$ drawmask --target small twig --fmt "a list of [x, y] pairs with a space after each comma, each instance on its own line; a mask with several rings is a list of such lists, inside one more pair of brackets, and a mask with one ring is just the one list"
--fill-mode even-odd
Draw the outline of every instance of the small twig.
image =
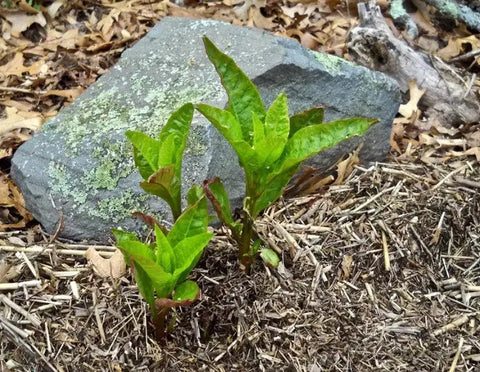
[[480, 55], [480, 50], [474, 50], [467, 53], [460, 55], [449, 60], [448, 62], [454, 62], [463, 61], [477, 56]]
[[0, 283], [0, 291], [3, 290], [15, 290], [24, 287], [36, 287], [41, 285], [41, 280], [31, 280], [29, 281], [20, 282], [14, 283]]
[[435, 191], [438, 188], [444, 183], [448, 180], [454, 175], [464, 170], [468, 167], [470, 166], [470, 162], [466, 162], [468, 163], [459, 168], [454, 170], [448, 174], [440, 181], [434, 186], [431, 189], [431, 191]]
[[465, 99], [467, 97], [471, 90], [477, 78], [477, 74], [475, 73], [473, 73], [471, 78], [468, 84], [466, 92], [464, 94], [463, 99]]
[[5, 327], [9, 328], [12, 332], [18, 335], [23, 338], [27, 338], [28, 337], [34, 333], [33, 331], [26, 331], [19, 328], [13, 324], [11, 323], [6, 319], [1, 316], [0, 317], [0, 323], [2, 323]]
[[92, 292], [92, 297], [94, 309], [94, 313], [102, 343], [103, 344], [107, 343], [106, 342], [106, 338], [98, 309], [97, 302], [97, 297], [95, 291]]
[[461, 351], [464, 341], [463, 337], [461, 337], [458, 345], [457, 351], [450, 367], [449, 372], [454, 372], [456, 368], [457, 364]]
[[29, 89], [13, 87], [0, 87], [0, 91], [12, 92], [21, 93], [32, 94], [43, 95], [47, 93], [47, 91], [37, 91]]
[[22, 315], [27, 319], [35, 326], [37, 327], [41, 325], [41, 323], [39, 319], [25, 310], [21, 307], [11, 300], [6, 296], [2, 294], [0, 294], [0, 301], [1, 301], [7, 306], [8, 306]]
[[21, 256], [25, 262], [26, 262], [27, 266], [37, 280], [39, 277], [39, 275], [37, 271], [33, 265], [30, 260], [25, 253], [26, 252], [20, 252]]
[[382, 229], [382, 239], [384, 258], [385, 271], [390, 271], [390, 264], [389, 251], [386, 236], [385, 232]]
[[[48, 254], [53, 252], [52, 248], [48, 248], [40, 246], [23, 247], [7, 246], [0, 246], [0, 251], [13, 252], [22, 252], [29, 253]], [[86, 250], [61, 249], [57, 249], [56, 252], [57, 254], [61, 254], [79, 256], [85, 256]], [[115, 253], [112, 251], [97, 251], [101, 256], [106, 258], [110, 257]]]
[[433, 332], [434, 337], [456, 328], [459, 327], [464, 324], [468, 322], [469, 318], [467, 315], [463, 315], [461, 316], [450, 323], [445, 325], [438, 329]]
[[433, 235], [432, 240], [433, 243], [438, 244], [440, 237], [442, 229], [442, 226], [445, 215], [445, 210], [441, 215], [441, 216], [438, 223]]
[[391, 191], [395, 189], [396, 187], [397, 186], [392, 186], [392, 187], [385, 189], [380, 192], [359, 206], [350, 213], [355, 213], [359, 211], [372, 202], [379, 198], [386, 193]]

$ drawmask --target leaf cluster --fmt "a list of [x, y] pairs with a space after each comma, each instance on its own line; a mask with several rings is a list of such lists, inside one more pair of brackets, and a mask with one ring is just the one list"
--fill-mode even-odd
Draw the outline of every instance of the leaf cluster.
[[202, 198], [194, 204], [187, 208], [177, 220], [170, 231], [166, 235], [159, 226], [155, 225], [156, 242], [151, 245], [141, 242], [136, 235], [122, 230], [112, 230], [117, 241], [117, 245], [124, 255], [127, 263], [134, 268], [135, 277], [140, 293], [152, 307], [155, 301], [155, 292], [157, 298], [169, 298], [173, 295], [174, 302], [194, 301], [198, 294], [198, 287], [196, 283], [186, 280], [191, 271], [198, 261], [205, 247], [213, 236], [213, 234], [206, 232], [209, 218], [206, 199]]
[[[227, 110], [203, 104], [185, 104], [172, 115], [156, 139], [137, 131], [129, 131], [125, 134], [133, 145], [135, 163], [143, 179], [140, 185], [146, 192], [162, 198], [170, 206], [175, 223], [169, 232], [151, 217], [144, 216], [144, 220], [154, 224], [156, 241], [152, 245], [141, 242], [135, 234], [117, 230], [113, 231], [119, 248], [123, 253], [128, 264], [134, 268], [135, 278], [142, 295], [150, 305], [155, 326], [163, 332], [165, 328], [164, 319], [169, 308], [189, 304], [198, 297], [199, 290], [197, 284], [186, 279], [213, 235], [207, 232], [209, 218], [207, 204], [208, 199], [222, 222], [229, 227], [238, 246], [240, 265], [246, 272], [258, 254], [269, 266], [276, 267], [279, 260], [274, 251], [262, 246], [262, 242], [256, 234], [254, 223], [259, 214], [281, 196], [284, 188], [303, 161], [325, 149], [353, 136], [363, 134], [376, 120], [353, 118], [323, 123], [324, 111], [320, 106], [292, 116], [289, 115], [287, 97], [282, 92], [266, 110], [257, 88], [231, 58], [219, 50], [207, 37], [203, 38], [208, 57], [215, 67], [229, 98]], [[182, 159], [195, 108], [208, 119], [232, 146], [245, 173], [246, 189], [241, 220], [236, 220], [232, 214], [228, 195], [220, 179], [214, 178], [204, 182], [203, 188], [194, 185], [187, 195], [188, 207], [182, 213]]]
[[[246, 193], [244, 201], [244, 209], [247, 217], [242, 224], [234, 222], [230, 214], [230, 207], [228, 203], [228, 196], [220, 180], [213, 180], [205, 185], [206, 194], [212, 202], [219, 217], [231, 230], [240, 247], [240, 258], [257, 253], [259, 249], [250, 248], [250, 241], [253, 234], [251, 224], [260, 212], [277, 200], [282, 194], [284, 188], [303, 161], [325, 150], [350, 137], [363, 134], [376, 120], [360, 118], [352, 118], [323, 123], [324, 111], [322, 107], [314, 108], [293, 116], [289, 116], [287, 98], [284, 93], [280, 94], [266, 111], [258, 91], [253, 83], [235, 63], [233, 59], [221, 52], [208, 38], [204, 37], [205, 48], [208, 56], [215, 67], [229, 98], [227, 110], [203, 104], [196, 105], [196, 109], [202, 113], [226, 139], [236, 152], [240, 165], [245, 170], [246, 186]], [[262, 256], [272, 257], [271, 252]]]

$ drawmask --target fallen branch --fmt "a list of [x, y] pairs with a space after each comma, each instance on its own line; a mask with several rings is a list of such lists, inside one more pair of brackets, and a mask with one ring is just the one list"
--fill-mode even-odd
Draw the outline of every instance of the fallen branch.
[[395, 37], [383, 18], [379, 7], [373, 2], [358, 4], [360, 19], [360, 24], [351, 31], [348, 46], [349, 53], [354, 61], [371, 69], [383, 72], [397, 81], [402, 91], [406, 93], [410, 82], [415, 80], [418, 87], [426, 91], [420, 103], [428, 108], [430, 117], [435, 117], [445, 126], [457, 125], [474, 122], [480, 120], [480, 104], [475, 94], [475, 89], [469, 89], [470, 77], [463, 77], [451, 67], [439, 59], [429, 57], [412, 49], [409, 45]]

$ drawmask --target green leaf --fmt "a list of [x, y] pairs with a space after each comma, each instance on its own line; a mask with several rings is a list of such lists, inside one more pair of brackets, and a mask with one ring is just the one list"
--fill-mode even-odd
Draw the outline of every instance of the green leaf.
[[140, 185], [147, 193], [158, 196], [167, 202], [171, 209], [175, 221], [181, 213], [181, 182], [175, 173], [175, 166], [171, 164], [165, 167], [161, 167], [149, 177], [147, 181], [141, 182]]
[[[136, 165], [141, 172], [142, 176], [146, 175], [151, 170], [151, 173], [155, 172], [158, 167], [158, 156], [160, 147], [160, 143], [154, 139], [142, 132], [136, 131], [127, 131], [126, 134], [127, 137], [134, 146], [134, 158]], [[148, 169], [147, 164], [151, 169]]]
[[[276, 136], [271, 136], [269, 137], [265, 137], [255, 150], [256, 158], [252, 159], [248, 164], [252, 169], [254, 171], [263, 171], [267, 173], [271, 171], [269, 168], [281, 155], [283, 151], [286, 141], [287, 140]], [[262, 168], [268, 168], [264, 170]]]
[[160, 143], [146, 134], [142, 132], [138, 131], [127, 131], [125, 134], [130, 141], [137, 150], [144, 158], [148, 163], [152, 169], [156, 169], [158, 162], [158, 154], [160, 146]]
[[[185, 139], [188, 135], [191, 124], [193, 117], [194, 107], [192, 103], [187, 103], [181, 107], [171, 115], [169, 119], [163, 128], [159, 136], [159, 141], [162, 143], [168, 135], [174, 134], [179, 137]], [[181, 149], [180, 153], [182, 153], [184, 149]]]
[[176, 269], [173, 275], [177, 282], [183, 282], [198, 262], [205, 247], [214, 235], [210, 233], [203, 233], [185, 239], [178, 243], [174, 248], [174, 250]]
[[122, 243], [130, 241], [139, 241], [139, 240], [136, 234], [122, 230], [118, 229], [111, 229], [112, 233], [116, 239], [118, 243]]
[[282, 173], [286, 170], [298, 165], [305, 160], [323, 150], [333, 147], [338, 143], [354, 136], [361, 135], [366, 132], [371, 125], [378, 121], [377, 120], [358, 118], [349, 118], [322, 124], [314, 125], [300, 129], [290, 138], [280, 159], [278, 173]]
[[206, 232], [208, 224], [208, 215], [207, 202], [205, 198], [202, 198], [194, 204], [186, 209], [177, 220], [167, 236], [167, 238], [174, 250], [177, 244], [186, 238]]
[[212, 106], [203, 104], [196, 105], [197, 110], [205, 116], [214, 126], [227, 140], [233, 147], [233, 143], [244, 141], [241, 127], [239, 122], [231, 112]]
[[154, 304], [155, 300], [154, 292], [155, 290], [151, 279], [139, 264], [134, 263], [135, 268], [134, 271], [134, 277], [138, 287], [140, 293], [145, 300], [150, 305]]
[[262, 122], [255, 113], [252, 113], [253, 125], [253, 131], [254, 137], [253, 144], [254, 149], [257, 150], [262, 146], [262, 142], [264, 141], [265, 137], [265, 132], [264, 125]]
[[253, 171], [259, 171], [273, 164], [281, 155], [288, 138], [289, 128], [289, 122], [287, 100], [285, 94], [280, 94], [271, 106], [267, 112], [264, 125], [254, 114], [253, 118], [254, 132], [254, 143], [255, 157], [248, 160], [247, 166]]
[[252, 124], [252, 112], [256, 114], [262, 122], [265, 117], [265, 109], [259, 93], [255, 86], [247, 76], [236, 64], [233, 59], [220, 51], [207, 37], [203, 37], [206, 52], [209, 58], [214, 65], [221, 79], [229, 98], [229, 109], [237, 119], [241, 126], [244, 140], [251, 144]]
[[266, 184], [262, 189], [257, 192], [258, 197], [255, 202], [252, 214], [253, 213], [252, 217], [256, 218], [261, 211], [273, 203], [283, 194], [283, 190], [290, 180], [295, 171], [298, 168], [295, 166], [288, 170], [269, 178]]
[[169, 273], [173, 273], [175, 269], [175, 255], [173, 250], [165, 235], [163, 233], [159, 226], [155, 225], [156, 245], [156, 263], [163, 267], [164, 270]]
[[153, 251], [146, 245], [140, 242], [136, 234], [117, 229], [112, 229], [112, 232], [117, 241], [117, 245], [124, 255], [127, 263], [130, 266], [133, 259], [134, 273], [134, 277], [140, 292], [143, 297], [150, 305], [154, 303], [155, 300], [154, 295], [154, 287], [152, 281], [139, 264], [135, 262], [132, 256], [122, 249], [121, 247], [131, 247], [127, 249], [138, 248], [135, 250], [146, 257], [154, 257]]
[[125, 255], [134, 260], [135, 266], [139, 265], [150, 279], [157, 292], [157, 296], [162, 297], [168, 297], [171, 293], [175, 284], [172, 274], [168, 273], [159, 265], [155, 261], [155, 256], [153, 251], [146, 245], [140, 242], [135, 242], [131, 241], [123, 244], [118, 244], [118, 247]]
[[198, 111], [202, 113], [227, 140], [235, 151], [239, 159], [240, 165], [249, 171], [259, 168], [262, 165], [259, 162], [259, 158], [257, 154], [250, 144], [243, 140], [240, 125], [233, 115], [229, 112], [212, 106], [200, 104], [196, 106]]
[[200, 290], [196, 282], [190, 281], [186, 281], [182, 283], [175, 289], [174, 297], [173, 295], [173, 300], [177, 302], [188, 301], [188, 300], [193, 301], [198, 297]]
[[274, 268], [278, 267], [279, 262], [279, 258], [275, 251], [271, 249], [267, 248], [262, 248], [260, 251], [260, 256], [263, 260], [269, 267]]
[[173, 182], [175, 175], [174, 171], [175, 173], [174, 165], [170, 164], [171, 165], [163, 166], [159, 167], [157, 171], [150, 176], [147, 181], [149, 183], [163, 186], [164, 188], [168, 190], [171, 186]]
[[289, 135], [290, 125], [288, 110], [287, 98], [285, 94], [281, 93], [276, 99], [268, 110], [266, 114], [265, 123], [265, 137], [276, 137], [282, 139], [287, 140]]
[[117, 247], [127, 256], [132, 256], [134, 254], [136, 258], [140, 256], [150, 260], [155, 261], [155, 254], [153, 250], [146, 244], [136, 240], [122, 240], [117, 242]]
[[177, 151], [179, 144], [180, 140], [176, 134], [170, 134], [164, 138], [158, 150], [157, 164], [157, 168], [172, 165], [174, 165], [177, 159]]
[[322, 123], [324, 118], [324, 109], [320, 107], [315, 107], [290, 117], [290, 128], [289, 137], [291, 137], [300, 129], [305, 127]]
[[140, 185], [144, 191], [148, 193], [159, 197], [166, 201], [169, 206], [173, 209], [173, 206], [175, 206], [175, 204], [169, 191], [166, 187], [160, 184], [150, 183], [147, 181], [145, 181], [140, 183]]
[[241, 232], [242, 224], [235, 222], [231, 214], [231, 210], [229, 198], [227, 193], [220, 179], [218, 178], [214, 178], [204, 182], [204, 186], [205, 194], [210, 201], [219, 219], [232, 230], [233, 234], [238, 234]]
[[205, 196], [205, 194], [203, 188], [199, 185], [193, 185], [188, 192], [187, 197], [187, 202], [188, 206], [191, 206], [201, 199], [201, 198]]
[[148, 179], [155, 171], [155, 169], [153, 169], [145, 158], [139, 151], [135, 146], [133, 150], [134, 163], [143, 179]]

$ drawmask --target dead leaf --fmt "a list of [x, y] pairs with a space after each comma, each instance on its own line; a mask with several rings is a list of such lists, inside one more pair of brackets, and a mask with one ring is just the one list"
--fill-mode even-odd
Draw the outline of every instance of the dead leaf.
[[126, 265], [123, 254], [117, 249], [113, 255], [109, 258], [104, 258], [98, 253], [94, 247], [90, 247], [86, 252], [86, 257], [89, 262], [92, 266], [96, 274], [103, 278], [110, 277], [116, 279], [122, 277], [126, 272]]
[[235, 1], [234, 4], [234, 11], [239, 20], [245, 21], [250, 18], [249, 16], [249, 12], [252, 7], [256, 7], [258, 9], [262, 8], [260, 7], [265, 7], [267, 1], [263, 0], [241, 0], [239, 1]]
[[3, 135], [11, 131], [22, 128], [27, 128], [35, 131], [39, 129], [42, 125], [45, 119], [41, 115], [40, 113], [22, 112], [13, 107], [6, 107], [5, 112], [6, 110], [7, 118], [0, 121], [0, 135]]
[[7, 175], [3, 175], [0, 179], [0, 231], [22, 228], [33, 219], [32, 215], [25, 209], [25, 205], [23, 197], [17, 187]]
[[63, 5], [64, 1], [62, 0], [59, 0], [55, 1], [47, 7], [47, 11], [49, 15], [51, 18], [55, 18], [56, 15], [58, 11]]
[[17, 277], [21, 274], [22, 265], [15, 265], [9, 264], [4, 260], [0, 260], [0, 283], [5, 283]]
[[18, 7], [26, 12], [30, 14], [38, 14], [39, 12], [40, 11], [30, 5], [24, 0], [20, 0], [19, 4], [18, 2]]
[[85, 89], [86, 88], [80, 87], [70, 89], [66, 90], [55, 90], [53, 89], [45, 92], [45, 95], [52, 95], [64, 97], [68, 99], [69, 101], [73, 101], [74, 100], [82, 94]]
[[474, 51], [476, 50], [480, 50], [480, 39], [472, 34], [471, 36], [458, 38], [453, 37], [449, 39], [447, 46], [439, 50], [437, 54], [439, 57], [445, 60], [448, 60], [461, 54], [465, 52], [465, 46], [468, 45], [470, 50]]
[[10, 12], [2, 11], [0, 13], [12, 26], [11, 33], [13, 37], [19, 38], [22, 32], [28, 29], [33, 23], [37, 23], [41, 25], [41, 26], [45, 26], [47, 22], [43, 14], [40, 12], [34, 15], [28, 15], [24, 12]]
[[45, 63], [43, 59], [35, 62], [29, 66], [24, 66], [24, 58], [23, 53], [17, 52], [12, 60], [4, 65], [0, 66], [0, 77], [5, 76], [9, 76], [14, 75], [18, 77], [22, 77], [23, 72], [27, 72], [32, 75], [38, 74], [41, 71], [42, 67]]
[[331, 11], [335, 11], [338, 6], [342, 4], [342, 0], [325, 0], [325, 2], [329, 7]]
[[350, 276], [353, 264], [353, 256], [349, 255], [345, 255], [343, 256], [342, 265], [342, 270], [344, 279], [348, 279]]
[[342, 184], [360, 162], [358, 155], [360, 151], [362, 146], [359, 146], [359, 148], [349, 155], [348, 158], [342, 161], [337, 164], [337, 177], [333, 185], [337, 185]]

